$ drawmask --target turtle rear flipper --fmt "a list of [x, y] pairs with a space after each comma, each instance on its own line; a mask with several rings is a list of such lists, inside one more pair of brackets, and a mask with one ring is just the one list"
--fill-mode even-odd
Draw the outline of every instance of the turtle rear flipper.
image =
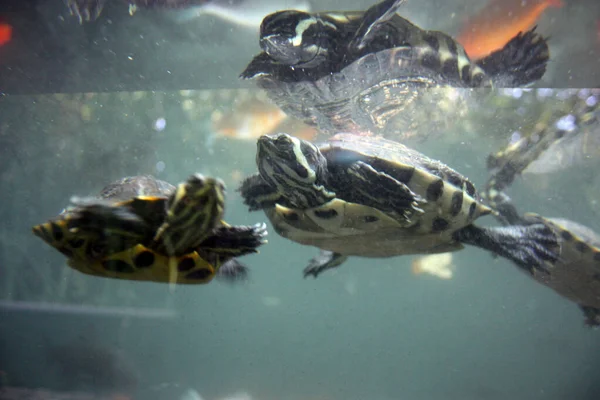
[[470, 225], [457, 231], [453, 235], [456, 240], [464, 244], [469, 244], [490, 251], [494, 254], [508, 259], [524, 270], [533, 275], [541, 273], [548, 274], [546, 264], [558, 261], [560, 248], [556, 235], [550, 228], [543, 224], [538, 223], [526, 226], [513, 226], [486, 228]]
[[92, 198], [85, 198], [73, 197], [70, 202], [76, 207], [69, 212], [65, 218], [68, 224], [68, 228], [84, 234], [91, 234], [97, 236], [120, 236], [141, 242], [145, 241], [146, 236], [149, 228], [148, 223], [137, 214], [128, 208], [115, 206], [115, 204], [107, 200]]
[[513, 38], [501, 49], [494, 52], [477, 62], [477, 63], [492, 79], [496, 87], [516, 87], [529, 85], [542, 78], [546, 70], [546, 66], [549, 59], [549, 51], [547, 40], [535, 32], [536, 26], [530, 30], [524, 33], [520, 32]]

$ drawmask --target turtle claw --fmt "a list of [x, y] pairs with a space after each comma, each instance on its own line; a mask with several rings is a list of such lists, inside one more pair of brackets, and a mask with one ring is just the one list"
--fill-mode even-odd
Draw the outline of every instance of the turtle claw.
[[225, 255], [232, 255], [239, 256], [258, 252], [258, 247], [267, 243], [266, 237], [268, 234], [266, 223], [258, 223], [251, 226], [222, 226], [215, 229], [212, 235], [203, 241], [200, 245], [201, 248], [209, 249], [213, 252]]
[[316, 280], [317, 276], [326, 270], [340, 266], [344, 262], [346, 261], [348, 257], [341, 254], [323, 250], [315, 257], [311, 259], [308, 266], [304, 269], [303, 273], [305, 278], [312, 275]]

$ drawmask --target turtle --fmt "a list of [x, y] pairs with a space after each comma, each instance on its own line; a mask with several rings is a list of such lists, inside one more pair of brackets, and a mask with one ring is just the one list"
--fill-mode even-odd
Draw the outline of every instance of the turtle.
[[[506, 191], [517, 176], [539, 157], [551, 144], [560, 140], [568, 133], [556, 123], [539, 125], [529, 134], [502, 150], [490, 155], [488, 163], [490, 174], [486, 188], [486, 197], [488, 202], [497, 212], [498, 221], [506, 225], [517, 224], [522, 225], [542, 223], [553, 231], [558, 241], [558, 259], [545, 261], [547, 274], [532, 274], [533, 278], [540, 283], [550, 288], [560, 295], [576, 303], [583, 312], [586, 326], [600, 326], [600, 235], [590, 228], [579, 223], [565, 218], [550, 218], [534, 213], [521, 214]], [[587, 125], [599, 123], [597, 113], [600, 108], [595, 101], [585, 104], [585, 99], [581, 99], [585, 107], [575, 107], [576, 134], [582, 134]]]
[[549, 57], [548, 41], [537, 33], [535, 27], [528, 31], [519, 33], [501, 49], [475, 62], [469, 59], [463, 47], [450, 36], [442, 32], [423, 30], [396, 13], [404, 0], [387, 0], [374, 5], [365, 11], [331, 12], [311, 13], [293, 10], [280, 11], [266, 16], [261, 25], [259, 44], [263, 51], [254, 57], [241, 74], [240, 79], [253, 79], [283, 111], [326, 133], [349, 132], [378, 132], [420, 94], [418, 89], [438, 87], [490, 88], [528, 86], [543, 77]]
[[71, 205], [55, 218], [33, 227], [33, 233], [67, 257], [69, 266], [83, 273], [96, 276], [130, 280], [194, 284], [208, 283], [216, 276], [230, 282], [244, 280], [249, 270], [234, 257], [258, 252], [257, 248], [266, 242], [266, 226], [263, 222], [252, 226], [232, 226], [223, 221], [225, 188], [224, 183], [220, 179], [193, 174], [186, 181], [175, 186], [149, 175], [131, 176], [123, 178], [106, 186], [97, 197], [71, 198]]
[[277, 135], [263, 136], [258, 139], [256, 160], [259, 172], [246, 178], [238, 189], [250, 210], [263, 210], [278, 234], [297, 243], [316, 247], [322, 250], [304, 270], [304, 276], [316, 277], [324, 271], [339, 266], [350, 256], [377, 258], [413, 254], [443, 253], [459, 250], [468, 244], [488, 250], [497, 255], [507, 258], [529, 273], [543, 273], [545, 262], [556, 260], [555, 248], [557, 240], [550, 228], [542, 224], [534, 224], [487, 228], [475, 226], [473, 221], [494, 211], [482, 203], [474, 186], [467, 178], [446, 165], [400, 143], [381, 137], [341, 133], [336, 135], [319, 145], [282, 133]]

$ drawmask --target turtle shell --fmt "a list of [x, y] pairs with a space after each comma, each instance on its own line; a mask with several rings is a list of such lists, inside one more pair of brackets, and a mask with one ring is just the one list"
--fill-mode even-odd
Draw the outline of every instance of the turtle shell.
[[[436, 253], [461, 249], [463, 245], [452, 238], [452, 233], [470, 224], [480, 216], [491, 213], [491, 209], [481, 202], [473, 184], [465, 177], [441, 162], [434, 160], [401, 144], [383, 138], [363, 137], [351, 134], [338, 134], [318, 148], [327, 160], [328, 188], [337, 194], [335, 199], [319, 207], [308, 209], [289, 208], [280, 205], [265, 211], [279, 234], [297, 242], [348, 255], [375, 257], [387, 257], [406, 254]], [[392, 209], [387, 210], [381, 208], [386, 202], [386, 190], [371, 182], [366, 182], [360, 191], [346, 179], [345, 172], [347, 166], [358, 161], [366, 163], [378, 172], [385, 174], [404, 184], [422, 199], [418, 205], [420, 211], [413, 214], [408, 222], [396, 218]], [[359, 191], [371, 193], [376, 199], [371, 203], [363, 195], [356, 195]]]
[[546, 218], [539, 215], [530, 213], [526, 214], [526, 218], [536, 222], [542, 222], [553, 230], [559, 239], [560, 251], [560, 256], [557, 261], [548, 265], [549, 274], [533, 274], [534, 278], [563, 296], [583, 306], [591, 307], [600, 310], [600, 236], [589, 228], [573, 221], [561, 218]]
[[[197, 284], [210, 282], [223, 265], [233, 261], [234, 256], [255, 252], [255, 248], [264, 244], [265, 226], [243, 227], [232, 227], [221, 221], [224, 203], [224, 186], [219, 179], [205, 178], [197, 174], [176, 187], [149, 176], [127, 177], [105, 187], [98, 198], [73, 199], [74, 205], [50, 221], [33, 227], [34, 233], [66, 256], [71, 267], [86, 274], [122, 279]], [[225, 272], [232, 277], [236, 271], [241, 272], [244, 267], [231, 263], [233, 270]]]

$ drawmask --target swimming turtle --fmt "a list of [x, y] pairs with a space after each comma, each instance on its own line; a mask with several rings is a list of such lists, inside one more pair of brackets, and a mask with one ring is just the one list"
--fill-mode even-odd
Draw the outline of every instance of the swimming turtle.
[[[505, 224], [543, 224], [553, 231], [558, 241], [558, 259], [545, 261], [547, 274], [532, 274], [535, 280], [552, 289], [557, 293], [579, 305], [584, 314], [586, 326], [600, 326], [600, 236], [590, 228], [565, 218], [548, 218], [531, 212], [521, 215], [506, 192], [516, 177], [538, 158], [554, 142], [561, 140], [568, 132], [561, 128], [561, 124], [543, 124], [536, 127], [533, 134], [526, 135], [518, 141], [489, 157], [488, 166], [491, 172], [486, 189], [486, 197], [490, 205], [497, 210], [498, 219]], [[595, 101], [585, 104], [586, 99], [581, 99], [585, 107], [574, 107], [577, 112], [573, 119], [575, 123], [573, 130], [585, 129], [589, 124], [598, 123], [597, 113], [600, 108]], [[584, 134], [580, 132], [571, 132], [577, 134]]]
[[387, 257], [408, 254], [439, 253], [462, 249], [464, 244], [470, 244], [507, 258], [530, 273], [543, 272], [546, 260], [556, 260], [553, 250], [557, 242], [552, 230], [542, 224], [519, 226], [484, 228], [473, 225], [474, 220], [493, 211], [480, 201], [475, 188], [468, 179], [449, 167], [399, 143], [379, 137], [369, 137], [350, 134], [338, 134], [319, 146], [286, 134], [259, 137], [256, 160], [259, 173], [246, 178], [239, 190], [250, 210], [264, 210], [278, 234], [295, 242], [320, 248], [321, 252], [304, 271], [304, 275], [317, 277], [324, 270], [341, 265], [348, 256]]
[[364, 12], [330, 12], [312, 13], [290, 10], [282, 11], [266, 16], [261, 26], [260, 45], [263, 51], [252, 60], [239, 77], [246, 79], [256, 79], [258, 86], [265, 89], [271, 99], [287, 113], [318, 127], [322, 131], [333, 133], [340, 132], [379, 131], [409, 103], [418, 95], [418, 89], [447, 86], [472, 88], [511, 87], [528, 85], [543, 77], [549, 57], [547, 41], [533, 30], [519, 33], [501, 49], [476, 62], [471, 61], [460, 44], [446, 33], [421, 29], [396, 13], [403, 0], [387, 0], [374, 5]]
[[176, 187], [166, 182], [150, 176], [138, 176], [126, 177], [105, 187], [97, 198], [72, 198], [73, 204], [56, 218], [33, 227], [33, 233], [65, 255], [70, 266], [81, 272], [92, 275], [122, 279], [193, 284], [208, 283], [216, 276], [233, 281], [245, 278], [248, 269], [234, 258], [256, 252], [258, 247], [265, 243], [266, 227], [264, 223], [251, 226], [230, 226], [223, 221], [225, 187], [221, 180], [195, 174]]

